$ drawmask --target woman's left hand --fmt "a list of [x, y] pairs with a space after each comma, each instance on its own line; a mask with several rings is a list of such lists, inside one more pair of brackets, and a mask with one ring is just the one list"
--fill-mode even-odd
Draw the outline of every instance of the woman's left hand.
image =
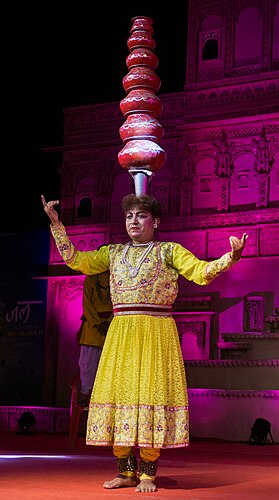
[[240, 239], [236, 237], [232, 236], [229, 238], [231, 246], [232, 251], [231, 252], [231, 256], [233, 261], [238, 261], [241, 257], [243, 251], [245, 247], [246, 241], [248, 237], [247, 233], [243, 233], [242, 238]]

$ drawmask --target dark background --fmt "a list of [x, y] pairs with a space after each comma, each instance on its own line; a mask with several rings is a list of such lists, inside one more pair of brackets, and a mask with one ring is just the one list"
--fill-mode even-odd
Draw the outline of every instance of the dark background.
[[10, 4], [3, 9], [2, 16], [3, 35], [2, 54], [2, 152], [0, 208], [1, 212], [0, 234], [24, 230], [48, 227], [48, 219], [42, 209], [40, 195], [44, 193], [48, 200], [59, 198], [60, 180], [57, 167], [63, 158], [58, 154], [42, 152], [43, 148], [63, 145], [63, 108], [122, 100], [126, 95], [122, 85], [122, 79], [128, 72], [125, 59], [129, 53], [127, 45], [133, 17], [143, 15], [154, 19], [155, 52], [160, 61], [156, 72], [161, 80], [160, 94], [183, 91], [186, 75], [187, 18], [188, 0], [173, 0], [141, 2], [115, 2], [112, 9], [107, 2], [98, 3], [93, 1], [63, 2], [46, 2]]

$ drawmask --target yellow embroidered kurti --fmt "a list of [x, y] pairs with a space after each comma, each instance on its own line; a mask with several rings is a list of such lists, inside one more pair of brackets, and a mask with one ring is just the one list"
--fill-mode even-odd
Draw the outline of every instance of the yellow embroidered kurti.
[[[66, 234], [64, 226], [60, 224], [59, 228], [51, 228], [58, 249], [69, 267], [87, 274], [98, 273], [110, 269], [110, 291], [115, 314], [109, 328], [100, 361], [91, 398], [87, 427], [86, 443], [92, 445], [109, 445], [169, 448], [188, 446], [189, 440], [189, 420], [187, 386], [185, 372], [176, 324], [169, 311], [165, 316], [158, 311], [152, 312], [158, 307], [170, 308], [177, 296], [179, 274], [200, 285], [206, 285], [222, 272], [230, 268], [233, 263], [229, 253], [210, 263], [200, 260], [179, 244], [171, 242], [163, 243], [157, 242], [146, 257], [135, 277], [129, 276], [129, 270], [123, 259], [124, 244], [104, 246], [98, 251], [80, 252], [75, 249]], [[132, 266], [136, 266], [147, 246], [130, 246], [125, 258]]]

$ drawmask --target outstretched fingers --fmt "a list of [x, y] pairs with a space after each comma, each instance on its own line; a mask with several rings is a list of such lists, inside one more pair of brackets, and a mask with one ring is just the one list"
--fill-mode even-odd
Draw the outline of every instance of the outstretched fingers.
[[244, 248], [246, 241], [248, 237], [247, 233], [243, 233], [241, 239], [238, 238], [234, 236], [232, 236], [229, 238], [232, 250], [236, 250], [242, 248]]
[[241, 240], [241, 241], [243, 245], [244, 247], [246, 242], [246, 241], [248, 237], [248, 234], [247, 233], [243, 233]]
[[54, 206], [58, 205], [59, 204], [59, 200], [57, 200], [46, 202], [44, 195], [41, 195], [41, 198], [43, 206], [46, 211], [54, 208]]
[[44, 195], [41, 195], [41, 198], [43, 206], [45, 212], [48, 216], [50, 218], [51, 222], [54, 226], [58, 224], [59, 223], [59, 219], [57, 211], [55, 210], [55, 206], [59, 204], [59, 200], [57, 200], [46, 202]]

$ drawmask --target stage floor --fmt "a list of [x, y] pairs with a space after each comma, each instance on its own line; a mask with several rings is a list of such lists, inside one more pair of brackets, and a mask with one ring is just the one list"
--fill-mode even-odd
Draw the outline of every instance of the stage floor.
[[156, 483], [159, 491], [151, 493], [138, 493], [132, 488], [125, 488], [114, 490], [103, 489], [102, 485], [105, 480], [111, 479], [117, 474], [116, 465], [111, 448], [103, 447], [86, 446], [84, 437], [79, 437], [75, 450], [69, 449], [68, 436], [47, 434], [20, 435], [10, 431], [0, 431], [0, 498], [10, 500], [81, 500], [128, 499], [139, 496], [143, 499], [207, 500], [213, 499], [224, 500], [263, 500], [279, 498], [279, 447], [277, 443], [259, 446], [240, 443], [194, 440], [188, 448], [162, 451], [158, 469]]

